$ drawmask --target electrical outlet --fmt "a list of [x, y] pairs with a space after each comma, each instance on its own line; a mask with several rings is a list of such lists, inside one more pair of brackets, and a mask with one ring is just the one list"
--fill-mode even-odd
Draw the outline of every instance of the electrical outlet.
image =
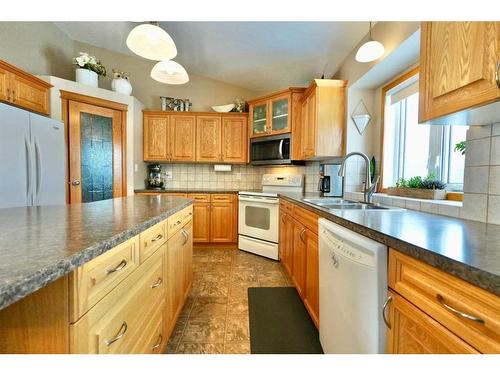
[[164, 175], [166, 179], [171, 179], [173, 178], [172, 173], [171, 171], [168, 171], [164, 172]]

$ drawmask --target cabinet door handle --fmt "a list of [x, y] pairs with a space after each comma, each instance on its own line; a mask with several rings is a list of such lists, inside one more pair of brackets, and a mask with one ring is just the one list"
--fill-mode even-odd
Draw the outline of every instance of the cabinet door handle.
[[286, 215], [282, 215], [281, 218], [282, 223], [285, 224], [286, 220]]
[[184, 245], [188, 242], [189, 236], [188, 232], [186, 230], [182, 229], [181, 231], [182, 235], [186, 238], [185, 239], [182, 245]]
[[15, 90], [12, 90], [12, 102], [15, 102], [16, 101], [15, 94]]
[[386, 326], [390, 329], [392, 329], [392, 327], [389, 321], [388, 320], [386, 313], [389, 304], [392, 300], [392, 296], [388, 296], [388, 297], [383, 306], [382, 313], [383, 320]]
[[444, 297], [440, 294], [437, 294], [436, 297], [437, 301], [446, 309], [455, 315], [478, 323], [483, 324], [485, 323], [483, 319], [466, 313], [460, 311], [456, 309], [445, 303]]
[[127, 261], [124, 259], [114, 268], [106, 270], [106, 274], [110, 274], [121, 270], [127, 265]]
[[10, 92], [10, 88], [7, 88], [7, 101], [11, 101]]
[[155, 238], [150, 241], [155, 242], [163, 238], [163, 235], [162, 234], [158, 234]]
[[306, 228], [303, 228], [300, 233], [300, 239], [301, 239], [304, 244], [305, 242], [305, 240], [304, 235], [306, 231]]
[[150, 286], [153, 289], [159, 287], [162, 283], [163, 281], [161, 277], [159, 278], [158, 278], [157, 282], [154, 284]]
[[497, 61], [495, 76], [497, 87], [500, 88], [500, 79], [499, 75], [500, 65], [500, 60], [498, 63]]
[[127, 323], [124, 321], [121, 326], [116, 336], [111, 339], [105, 341], [106, 345], [109, 346], [118, 340], [122, 338], [125, 334], [128, 328]]
[[163, 338], [162, 334], [159, 334], [158, 340], [156, 344], [151, 347], [152, 350], [154, 350], [160, 347], [161, 344], [163, 340]]

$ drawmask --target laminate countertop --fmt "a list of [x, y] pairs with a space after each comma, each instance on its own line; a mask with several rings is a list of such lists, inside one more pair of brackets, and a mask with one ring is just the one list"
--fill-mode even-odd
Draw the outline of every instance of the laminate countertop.
[[397, 210], [393, 211], [377, 210], [353, 210], [329, 211], [304, 201], [304, 198], [319, 197], [315, 195], [289, 194], [281, 193], [280, 197], [306, 208], [329, 220], [426, 263], [451, 274], [500, 296], [500, 225], [488, 224], [410, 210]]
[[90, 203], [54, 206], [25, 207], [0, 209], [0, 310], [54, 281], [79, 266], [104, 253], [119, 244], [193, 203], [192, 199], [166, 196], [132, 196]]
[[232, 189], [210, 188], [172, 188], [158, 189], [147, 188], [143, 189], [137, 189], [133, 191], [136, 193], [155, 193], [159, 194], [166, 193], [182, 193], [186, 194], [195, 193], [227, 194], [234, 193], [238, 193], [239, 189]]

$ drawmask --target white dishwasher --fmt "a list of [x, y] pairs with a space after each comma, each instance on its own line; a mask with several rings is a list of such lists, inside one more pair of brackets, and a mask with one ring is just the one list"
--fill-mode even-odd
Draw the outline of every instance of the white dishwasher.
[[320, 341], [325, 353], [329, 354], [344, 353], [364, 354], [385, 352], [386, 328], [383, 322], [382, 311], [387, 295], [387, 246], [374, 241], [327, 220], [322, 218], [319, 221], [319, 255]]

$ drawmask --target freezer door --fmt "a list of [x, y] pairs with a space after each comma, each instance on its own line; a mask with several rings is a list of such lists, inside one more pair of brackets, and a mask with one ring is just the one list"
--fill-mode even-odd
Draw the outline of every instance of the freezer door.
[[64, 128], [62, 123], [49, 118], [31, 113], [30, 117], [34, 162], [33, 205], [53, 205], [66, 203], [65, 194], [66, 168]]
[[4, 104], [0, 103], [0, 208], [27, 206], [31, 205], [31, 189], [33, 181], [33, 155], [29, 130], [29, 112]]

